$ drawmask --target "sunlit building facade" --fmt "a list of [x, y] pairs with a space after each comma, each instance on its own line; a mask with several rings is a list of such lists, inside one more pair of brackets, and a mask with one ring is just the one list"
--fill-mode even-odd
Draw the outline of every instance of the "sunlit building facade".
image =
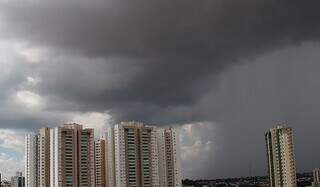
[[120, 124], [115, 126], [114, 130], [115, 142], [115, 166], [116, 186], [129, 186], [127, 187], [139, 186], [144, 187], [159, 186], [158, 169], [159, 168], [153, 164], [158, 164], [157, 162], [153, 162], [153, 159], [157, 160], [156, 145], [156, 132], [154, 128], [150, 126], [145, 126], [144, 124], [136, 122], [123, 122]]
[[29, 134], [25, 136], [25, 183], [26, 187], [37, 187], [38, 185], [38, 135], [36, 134]]
[[315, 187], [320, 187], [320, 168], [315, 168], [313, 171], [313, 179], [312, 186]]
[[159, 167], [160, 173], [159, 171], [160, 185], [162, 187], [180, 187], [182, 186], [181, 181], [181, 177], [180, 154], [180, 150], [179, 133], [177, 129], [171, 128], [159, 128], [158, 130], [157, 137], [158, 151]]
[[41, 187], [49, 187], [50, 185], [50, 129], [48, 128], [42, 128], [39, 130], [38, 141], [38, 186]]
[[87, 186], [93, 186], [95, 185], [94, 142], [94, 134], [93, 129], [83, 129], [82, 125], [74, 124], [66, 124], [50, 130], [50, 178], [50, 187], [64, 187]]
[[270, 187], [297, 187], [296, 178], [296, 174], [295, 157], [294, 153], [293, 134], [292, 128], [281, 126], [277, 126], [277, 127], [270, 129], [265, 135], [267, 149], [268, 161], [268, 168], [270, 183]]
[[165, 129], [154, 126], [145, 125], [145, 124], [137, 122], [122, 122], [114, 127], [114, 152], [115, 168], [114, 172], [115, 174], [116, 186], [124, 186], [159, 187], [181, 187], [180, 149], [178, 131], [172, 128]]

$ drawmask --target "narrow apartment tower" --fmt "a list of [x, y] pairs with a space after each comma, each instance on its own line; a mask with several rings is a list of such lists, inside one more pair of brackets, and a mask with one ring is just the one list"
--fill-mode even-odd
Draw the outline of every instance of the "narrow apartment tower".
[[93, 129], [83, 129], [82, 125], [74, 124], [66, 124], [50, 130], [50, 187], [69, 187], [90, 186], [94, 186], [95, 184], [94, 152], [94, 134]]
[[50, 129], [48, 128], [42, 128], [39, 130], [38, 141], [38, 186], [41, 187], [49, 187], [50, 185]]
[[100, 140], [95, 141], [95, 187], [106, 187], [106, 159], [106, 142], [104, 139], [100, 139]]
[[154, 127], [144, 125], [143, 123], [133, 122], [123, 122], [114, 127], [114, 133], [115, 149], [115, 166], [116, 186], [126, 186], [131, 187], [135, 186], [144, 187], [159, 186], [158, 161], [157, 155], [156, 138], [156, 132]]
[[158, 128], [157, 131], [157, 141], [158, 155], [159, 179], [159, 186], [162, 187], [167, 187], [168, 180], [167, 177], [167, 167], [166, 160], [167, 162], [166, 148], [166, 134], [164, 129], [160, 128]]
[[320, 187], [320, 169], [319, 168], [315, 168], [313, 171], [313, 181], [312, 186], [315, 187]]
[[34, 134], [29, 134], [25, 136], [25, 180], [26, 187], [36, 187], [38, 186], [37, 181], [38, 183], [38, 135]]
[[114, 134], [114, 129], [113, 127], [109, 127], [106, 133], [106, 137], [107, 141], [106, 143], [106, 147], [107, 157], [106, 155], [107, 160], [106, 162], [107, 172], [106, 176], [107, 180], [107, 187], [116, 187], [115, 168], [115, 157]]
[[177, 129], [171, 128], [159, 128], [157, 133], [157, 137], [159, 164], [159, 169], [160, 187], [180, 187], [182, 186], [181, 177], [180, 154], [180, 148], [179, 133]]
[[277, 127], [270, 129], [265, 135], [267, 149], [268, 161], [268, 168], [270, 183], [270, 187], [297, 187], [296, 179], [296, 175], [295, 158], [294, 154], [293, 135], [292, 128], [281, 126], [277, 126]]

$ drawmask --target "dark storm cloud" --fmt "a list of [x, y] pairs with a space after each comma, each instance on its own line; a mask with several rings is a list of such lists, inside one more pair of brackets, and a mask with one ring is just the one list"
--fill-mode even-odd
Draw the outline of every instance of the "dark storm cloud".
[[[218, 147], [215, 151], [211, 153], [213, 160], [209, 160], [206, 164], [207, 168], [218, 168], [209, 170], [201, 170], [194, 172], [200, 176], [218, 176], [223, 177], [240, 175], [245, 176], [259, 174], [264, 176], [267, 172], [265, 150], [263, 132], [270, 128], [278, 123], [286, 123], [294, 129], [294, 135], [297, 164], [297, 169], [299, 172], [310, 171], [314, 168], [320, 166], [320, 152], [312, 148], [318, 146], [320, 138], [318, 135], [319, 129], [319, 110], [320, 102], [319, 98], [320, 90], [319, 74], [320, 68], [319, 60], [320, 56], [320, 49], [319, 44], [310, 43], [299, 46], [282, 49], [262, 56], [254, 60], [247, 64], [234, 66], [230, 68], [220, 76], [215, 88], [205, 95], [196, 107], [200, 109], [196, 115], [203, 119], [210, 121], [216, 121], [223, 124], [216, 126], [219, 130], [219, 134], [212, 132], [216, 140], [214, 145]], [[241, 161], [237, 160], [241, 157]]]
[[[286, 121], [297, 129], [297, 148], [310, 143], [315, 147], [317, 127], [317, 115], [319, 86], [317, 82], [319, 65], [313, 59], [319, 59], [319, 48], [316, 44], [305, 45], [306, 42], [318, 42], [320, 30], [319, 15], [320, 1], [314, 0], [169, 0], [150, 1], [144, 0], [133, 1], [125, 0], [96, 0], [88, 1], [76, 0], [0, 1], [0, 38], [26, 43], [30, 47], [43, 48], [48, 51], [41, 63], [35, 65], [31, 75], [39, 76], [41, 81], [33, 90], [47, 99], [46, 112], [95, 111], [109, 111], [116, 120], [140, 120], [159, 124], [184, 123], [207, 121], [214, 124], [221, 124], [219, 137], [212, 144], [222, 145], [213, 151], [206, 153], [210, 159], [202, 161], [202, 167], [192, 167], [194, 163], [189, 163], [189, 176], [206, 177], [250, 175], [249, 168], [255, 173], [265, 174], [263, 132], [278, 121]], [[40, 123], [59, 121], [67, 116], [28, 113], [14, 120], [8, 115], [2, 114], [9, 124], [25, 128], [27, 124], [33, 128]], [[316, 159], [311, 159], [310, 154], [319, 157], [320, 153], [311, 153], [309, 148], [304, 147], [298, 151], [298, 160], [302, 165], [301, 170], [309, 169], [319, 163]], [[210, 139], [211, 131], [203, 132], [199, 129], [206, 139]], [[304, 133], [313, 134], [302, 141]], [[247, 162], [240, 162], [236, 158], [247, 158]], [[302, 123], [310, 124], [304, 132]], [[247, 133], [253, 136], [248, 138]], [[303, 152], [309, 153], [306, 157]]]
[[[76, 63], [63, 62], [51, 76], [44, 76], [52, 85], [48, 83], [42, 91], [58, 94], [65, 98], [93, 107], [100, 106], [102, 109], [108, 107], [129, 118], [144, 118], [145, 108], [158, 114], [160, 109], [178, 106], [186, 107], [194, 105], [201, 96], [212, 87], [202, 82], [214, 76], [230, 64], [238, 62], [243, 58], [250, 58], [272, 49], [291, 44], [295, 44], [308, 40], [317, 40], [319, 34], [318, 12], [317, 8], [320, 3], [316, 1], [298, 1], [248, 0], [244, 1], [232, 0], [226, 1], [219, 0], [215, 1], [207, 0], [197, 2], [189, 0], [140, 1], [94, 1], [82, 1], [31, 1], [2, 4], [3, 19], [10, 27], [10, 32], [6, 36], [19, 37], [29, 41], [30, 45], [43, 46], [65, 52], [86, 57], [88, 62], [81, 61]], [[107, 78], [107, 75], [100, 77], [104, 69], [108, 74], [110, 65], [119, 67], [118, 74], [123, 76], [125, 84], [121, 86], [114, 86], [117, 82], [112, 82], [112, 87], [118, 87], [115, 89], [109, 88], [110, 84], [97, 84], [97, 90], [83, 86], [82, 80], [92, 85], [101, 78]], [[87, 72], [83, 75], [84, 68], [79, 69], [77, 66], [93, 67], [100, 68], [98, 76], [96, 71]], [[141, 115], [126, 109], [128, 104], [134, 106], [141, 106]], [[125, 74], [128, 69], [139, 69], [133, 76]], [[66, 72], [57, 79], [55, 75], [62, 71]], [[110, 57], [120, 58], [125, 60], [112, 61]], [[102, 58], [99, 62], [95, 62], [95, 58]], [[71, 89], [65, 90], [71, 85]]]

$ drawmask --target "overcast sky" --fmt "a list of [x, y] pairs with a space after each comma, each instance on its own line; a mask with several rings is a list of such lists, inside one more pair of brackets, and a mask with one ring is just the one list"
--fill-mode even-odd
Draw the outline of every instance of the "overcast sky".
[[121, 121], [133, 120], [160, 125], [174, 125], [181, 128], [182, 158], [183, 178], [212, 178], [263, 175], [267, 174], [264, 132], [278, 123], [285, 123], [294, 128], [297, 166], [299, 172], [309, 171], [320, 166], [320, 123], [320, 43], [320, 0], [314, 0], [160, 0], [156, 1], [142, 0], [0, 0], [0, 163], [0, 171], [10, 177], [16, 170], [23, 170], [23, 135], [44, 126], [52, 127], [67, 122], [78, 122], [97, 129], [98, 135], [108, 126]]

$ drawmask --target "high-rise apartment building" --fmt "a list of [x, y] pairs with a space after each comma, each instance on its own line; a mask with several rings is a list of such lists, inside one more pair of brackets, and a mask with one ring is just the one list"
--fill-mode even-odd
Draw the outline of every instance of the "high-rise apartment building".
[[100, 140], [95, 141], [95, 187], [106, 187], [106, 180], [107, 178], [106, 173], [107, 175], [106, 163], [107, 159], [106, 158], [106, 142], [104, 139], [100, 139]]
[[270, 181], [270, 187], [297, 187], [296, 179], [296, 175], [295, 158], [294, 153], [293, 134], [292, 129], [288, 127], [281, 126], [277, 126], [277, 127], [270, 129], [265, 135], [267, 149], [268, 161], [268, 169]]
[[313, 179], [312, 186], [315, 187], [320, 187], [320, 168], [317, 168], [313, 170]]
[[138, 122], [122, 122], [114, 127], [114, 129], [109, 129], [108, 133], [110, 141], [114, 140], [114, 149], [112, 149], [110, 144], [110, 150], [108, 151], [109, 163], [112, 159], [109, 154], [114, 153], [114, 161], [115, 166], [113, 171], [109, 169], [109, 177], [112, 176], [112, 172], [114, 172], [115, 180], [115, 185], [108, 187], [121, 186], [126, 186], [131, 187], [135, 186], [148, 187], [181, 187], [180, 151], [179, 140], [179, 135], [176, 129], [170, 128], [166, 129], [153, 126], [149, 126]]
[[34, 134], [30, 134], [25, 136], [25, 176], [26, 182], [25, 180], [26, 186], [27, 187], [37, 187], [38, 185], [38, 135]]
[[50, 129], [48, 128], [42, 128], [39, 130], [38, 141], [38, 186], [41, 187], [49, 187], [50, 185]]
[[180, 155], [180, 148], [179, 135], [178, 130], [177, 130], [173, 128], [168, 128], [164, 129], [159, 127], [158, 131], [157, 136], [159, 167], [159, 171], [160, 185], [162, 187], [180, 187], [182, 186], [181, 181], [181, 176]]
[[114, 147], [115, 149], [114, 142], [114, 129], [109, 127], [106, 133], [106, 141], [107, 139], [106, 146], [106, 153], [107, 151], [106, 160], [107, 158], [106, 165], [107, 170], [106, 175], [107, 187], [115, 187], [116, 183], [115, 172], [115, 152]]
[[50, 187], [64, 187], [93, 186], [95, 185], [94, 152], [94, 134], [93, 129], [83, 129], [82, 125], [74, 124], [66, 124], [50, 130]]
[[25, 140], [25, 176], [26, 180], [25, 182], [27, 187], [45, 187], [49, 186], [50, 173], [49, 166], [50, 162], [49, 161], [50, 157], [49, 144], [49, 128], [43, 128], [39, 130], [39, 134], [32, 134], [26, 135]]
[[115, 126], [114, 130], [115, 144], [115, 166], [116, 186], [121, 186], [132, 187], [137, 186], [144, 187], [159, 186], [158, 167], [154, 165], [157, 162], [153, 162], [153, 158], [157, 160], [156, 143], [156, 132], [154, 128], [150, 126], [145, 126], [144, 124], [135, 122], [123, 122], [120, 124]]

